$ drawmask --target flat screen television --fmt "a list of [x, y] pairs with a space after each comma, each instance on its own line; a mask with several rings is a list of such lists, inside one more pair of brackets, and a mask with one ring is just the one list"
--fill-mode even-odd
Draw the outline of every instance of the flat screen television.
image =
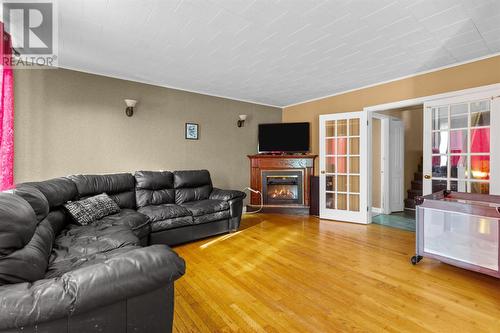
[[304, 153], [309, 152], [310, 138], [310, 123], [275, 123], [273, 124], [260, 124], [258, 131], [258, 149], [259, 153]]

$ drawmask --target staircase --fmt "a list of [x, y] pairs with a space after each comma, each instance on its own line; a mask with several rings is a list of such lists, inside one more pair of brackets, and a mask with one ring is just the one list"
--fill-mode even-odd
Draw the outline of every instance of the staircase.
[[[423, 185], [423, 174], [422, 159], [418, 166], [418, 171], [414, 173], [414, 179], [411, 183], [411, 188], [407, 192], [407, 199], [404, 199], [405, 209], [415, 210], [415, 197], [422, 195]], [[447, 181], [438, 181], [434, 180], [432, 184], [432, 193], [447, 189]]]
[[418, 171], [414, 173], [414, 178], [412, 182], [411, 183], [411, 187], [407, 192], [407, 197], [404, 201], [405, 210], [406, 209], [414, 210], [415, 208], [415, 197], [423, 195], [422, 194], [423, 182], [423, 178], [422, 159], [418, 166]]

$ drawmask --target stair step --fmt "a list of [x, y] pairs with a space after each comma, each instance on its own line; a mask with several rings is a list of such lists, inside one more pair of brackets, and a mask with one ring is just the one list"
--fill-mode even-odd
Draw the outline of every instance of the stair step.
[[447, 189], [447, 186], [433, 186], [432, 189], [432, 193], [439, 192]]
[[413, 199], [417, 196], [422, 196], [422, 190], [411, 189], [407, 191], [408, 199]]
[[422, 180], [415, 180], [417, 181], [412, 181], [411, 184], [411, 189], [420, 190], [422, 190], [423, 186]]
[[405, 209], [415, 209], [416, 205], [415, 204], [415, 200], [413, 199], [405, 199], [404, 202]]

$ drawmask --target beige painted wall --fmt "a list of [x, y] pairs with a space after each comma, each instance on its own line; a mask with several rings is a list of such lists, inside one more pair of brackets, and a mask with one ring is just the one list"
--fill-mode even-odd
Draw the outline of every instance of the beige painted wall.
[[[97, 173], [130, 172], [142, 169], [150, 170], [207, 169], [211, 171], [214, 185], [228, 188], [241, 189], [249, 185], [249, 162], [246, 155], [257, 153], [257, 124], [281, 121], [281, 109], [154, 86], [62, 69], [52, 70], [16, 70], [15, 75], [15, 177], [17, 182], [47, 179], [53, 177], [81, 173]], [[200, 124], [200, 141], [184, 140], [184, 125], [187, 121]], [[134, 116], [130, 118], [125, 116], [125, 97], [139, 100]], [[239, 114], [249, 114], [245, 127], [237, 128], [236, 124]]]
[[[494, 57], [454, 67], [388, 83], [339, 95], [284, 108], [283, 113], [283, 122], [290, 122], [304, 121], [311, 123], [312, 153], [318, 154], [318, 135], [319, 115], [344, 112], [361, 111], [364, 107], [442, 93], [492, 84], [500, 82], [500, 56]], [[316, 173], [320, 170], [316, 166]]]

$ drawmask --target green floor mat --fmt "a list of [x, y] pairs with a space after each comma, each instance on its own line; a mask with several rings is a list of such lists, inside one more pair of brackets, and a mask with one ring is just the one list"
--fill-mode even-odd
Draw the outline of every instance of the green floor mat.
[[382, 214], [372, 217], [372, 223], [401, 229], [414, 232], [416, 223], [415, 220], [415, 216], [414, 212], [410, 212], [404, 211], [406, 212], [400, 212], [387, 215]]

